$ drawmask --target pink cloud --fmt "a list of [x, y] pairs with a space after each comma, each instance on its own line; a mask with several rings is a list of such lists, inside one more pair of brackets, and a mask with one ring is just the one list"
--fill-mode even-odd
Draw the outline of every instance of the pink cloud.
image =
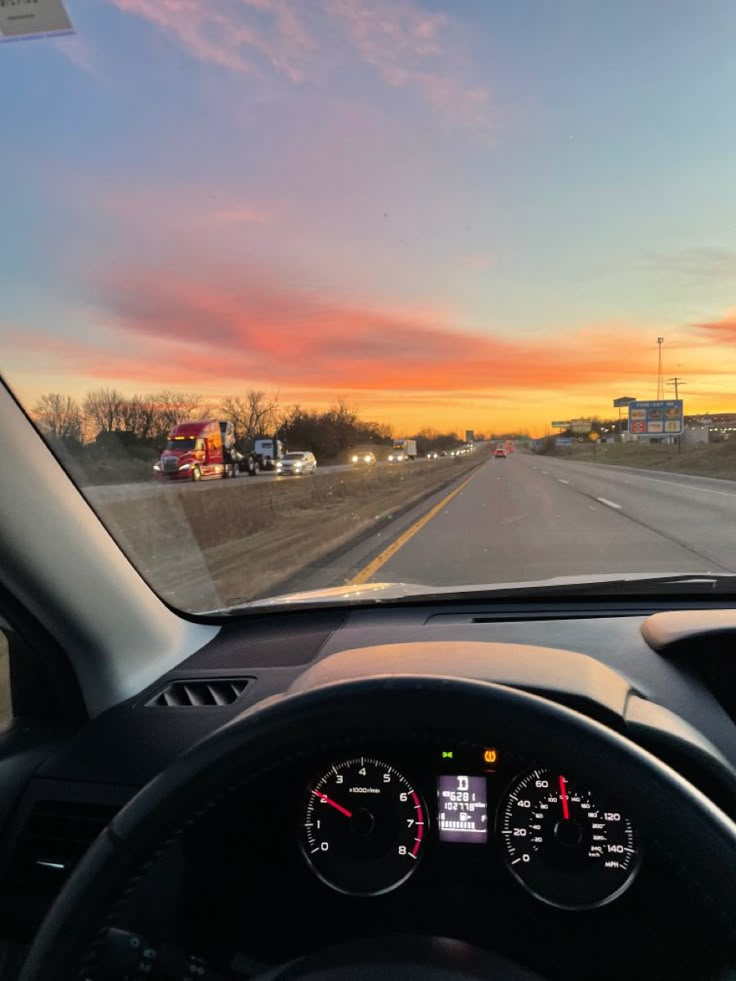
[[96, 213], [111, 217], [120, 223], [123, 230], [135, 230], [138, 235], [150, 229], [159, 234], [165, 226], [169, 234], [172, 229], [196, 231], [212, 226], [262, 225], [271, 221], [274, 216], [275, 206], [247, 198], [238, 188], [218, 187], [216, 191], [206, 185], [180, 184], [143, 187], [137, 184], [121, 183], [116, 185], [107, 180], [101, 184], [95, 183], [94, 177], [86, 175], [67, 175], [65, 182], [66, 193], [74, 196], [82, 207]]
[[297, 12], [298, 8], [284, 0], [217, 0], [216, 4], [209, 0], [111, 0], [119, 9], [147, 20], [175, 39], [195, 58], [240, 73], [258, 73], [261, 58], [296, 83], [302, 80], [317, 51], [317, 43], [306, 30]]
[[487, 89], [473, 78], [458, 26], [444, 14], [428, 12], [412, 0], [381, 0], [369, 3], [357, 0], [216, 0], [111, 0], [120, 10], [148, 21], [170, 36], [194, 58], [237, 73], [260, 74], [267, 66], [296, 84], [323, 77], [327, 64], [338, 65], [337, 50], [327, 50], [326, 39], [335, 40], [334, 24], [340, 28], [346, 57], [359, 56], [388, 86], [413, 91], [442, 118], [451, 123], [486, 128], [490, 101]]
[[693, 326], [700, 332], [708, 336], [712, 340], [717, 340], [723, 343], [733, 343], [736, 339], [736, 309], [728, 311], [722, 318], [714, 321], [698, 323]]
[[325, 8], [341, 22], [365, 62], [370, 65], [390, 87], [414, 89], [442, 117], [453, 123], [486, 128], [491, 97], [485, 87], [471, 81], [465, 68], [467, 57], [458, 42], [456, 29], [445, 14], [431, 14], [410, 0], [325, 0]]
[[269, 221], [269, 216], [264, 211], [254, 207], [233, 205], [233, 207], [226, 208], [213, 211], [206, 216], [204, 220], [209, 223], [214, 224], [226, 225], [237, 224], [263, 224]]
[[492, 255], [486, 254], [471, 254], [462, 257], [462, 263], [470, 269], [479, 270], [486, 270], [491, 268], [496, 265], [496, 260]]
[[323, 291], [298, 289], [285, 269], [232, 269], [207, 276], [181, 262], [174, 270], [114, 269], [98, 279], [97, 328], [83, 342], [37, 332], [24, 335], [26, 349], [32, 345], [47, 368], [95, 378], [116, 379], [123, 385], [181, 384], [200, 388], [221, 385], [226, 390], [255, 379], [278, 386], [326, 392], [367, 391], [485, 395], [516, 390], [532, 398], [544, 391], [589, 391], [605, 383], [617, 386], [625, 380], [650, 379], [649, 339], [632, 326], [604, 324], [565, 338], [564, 345], [547, 336], [511, 337], [465, 330], [447, 311], [437, 308], [410, 307], [348, 299]]

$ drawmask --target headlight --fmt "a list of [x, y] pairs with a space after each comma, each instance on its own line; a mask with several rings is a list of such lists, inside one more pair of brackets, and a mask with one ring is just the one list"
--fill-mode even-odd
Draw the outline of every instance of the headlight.
[[356, 463], [360, 460], [359, 459], [357, 455], [354, 455], [351, 459], [352, 463]]
[[153, 470], [156, 471], [160, 471], [161, 469], [160, 465], [161, 464], [157, 463], [153, 465]]
[[366, 457], [365, 455], [364, 462], [366, 463], [370, 463], [371, 461], [371, 457], [367, 455]]
[[184, 464], [183, 464], [178, 468], [180, 471], [190, 469], [191, 465], [190, 463], [186, 463]]

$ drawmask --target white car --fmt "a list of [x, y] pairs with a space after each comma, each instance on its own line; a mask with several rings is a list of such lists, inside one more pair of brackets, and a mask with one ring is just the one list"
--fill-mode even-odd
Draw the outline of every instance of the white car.
[[317, 462], [313, 453], [308, 451], [294, 451], [285, 454], [281, 461], [277, 465], [278, 472], [284, 475], [298, 475], [311, 473], [315, 473], [317, 468]]

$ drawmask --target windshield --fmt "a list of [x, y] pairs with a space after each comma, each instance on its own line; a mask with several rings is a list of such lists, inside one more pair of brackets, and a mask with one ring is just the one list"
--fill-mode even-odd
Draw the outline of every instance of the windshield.
[[[348, 587], [379, 600], [378, 583], [406, 593], [564, 579], [596, 584], [607, 577], [722, 574], [736, 571], [736, 340], [735, 5], [547, 0], [513, 3], [436, 0], [96, 0], [54, 0], [67, 13], [56, 34], [32, 15], [11, 21], [0, 3], [0, 64], [7, 92], [0, 159], [3, 376], [62, 464], [137, 568], [165, 600], [194, 614], [284, 595], [299, 603], [314, 590]], [[167, 434], [183, 423], [223, 433], [222, 442], [203, 437], [197, 457], [180, 463], [173, 453], [194, 448], [195, 439], [170, 440]], [[351, 455], [370, 444], [376, 466], [354, 467]], [[308, 462], [299, 475], [282, 472], [281, 459]]]
[[178, 438], [168, 441], [165, 448], [169, 451], [184, 452], [194, 450], [196, 443], [196, 438], [185, 437], [183, 438]]

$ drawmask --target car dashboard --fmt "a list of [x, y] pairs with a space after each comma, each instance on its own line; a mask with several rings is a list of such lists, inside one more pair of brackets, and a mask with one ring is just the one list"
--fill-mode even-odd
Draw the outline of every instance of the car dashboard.
[[[635, 818], [619, 808], [615, 784], [579, 780], [574, 745], [564, 759], [546, 753], [544, 732], [534, 733], [538, 752], [520, 751], [489, 717], [486, 737], [476, 745], [454, 736], [450, 706], [443, 739], [430, 738], [417, 726], [400, 739], [381, 737], [380, 729], [334, 744], [302, 745], [295, 730], [293, 751], [202, 815], [156, 863], [128, 898], [120, 919], [125, 928], [207, 956], [237, 977], [250, 977], [271, 966], [344, 940], [398, 934], [447, 936], [499, 951], [554, 979], [599, 978], [717, 978], [723, 965], [714, 945], [712, 964], [691, 941], [694, 930], [702, 940], [712, 931], [707, 912], [694, 906], [672, 858], [640, 834]], [[592, 604], [534, 610], [417, 603], [407, 606], [267, 613], [226, 623], [213, 641], [155, 684], [55, 744], [28, 782], [5, 829], [0, 871], [0, 912], [5, 936], [20, 949], [96, 834], [138, 789], [191, 745], [258, 702], [335, 681], [393, 673], [431, 673], [493, 681], [556, 700], [626, 734], [689, 778], [732, 816], [736, 815], [736, 741], [731, 664], [707, 629], [708, 611], [692, 607], [671, 651], [656, 650], [657, 618], [672, 616], [665, 608]]]

